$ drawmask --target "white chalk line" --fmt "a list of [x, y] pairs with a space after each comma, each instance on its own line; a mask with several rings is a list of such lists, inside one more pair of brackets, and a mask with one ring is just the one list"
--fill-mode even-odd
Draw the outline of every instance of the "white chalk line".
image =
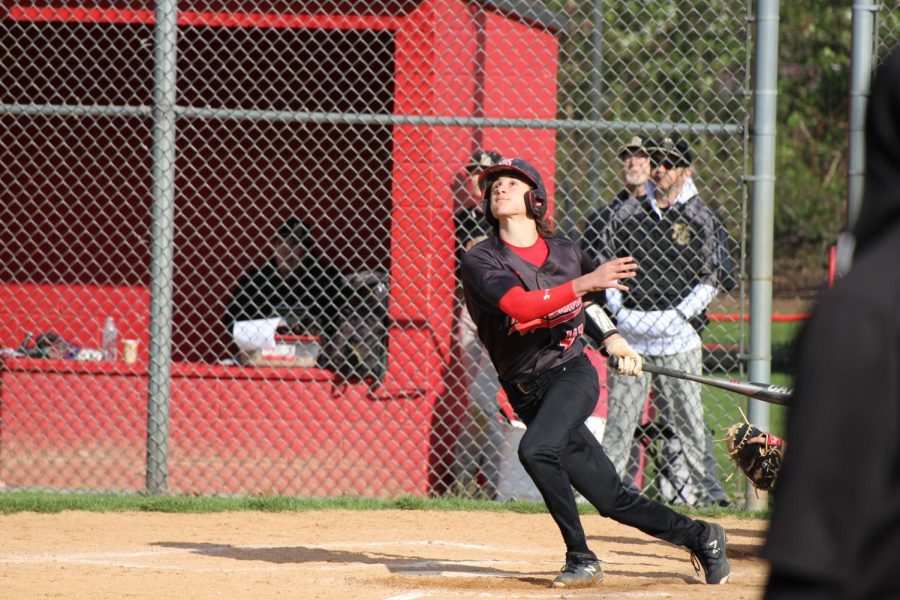
[[[225, 569], [217, 568], [189, 567], [196, 572], [217, 571], [251, 571], [270, 572], [282, 570], [301, 569], [333, 572], [350, 569], [357, 570], [362, 567], [388, 568], [392, 573], [415, 575], [433, 575], [442, 573], [448, 576], [523, 576], [518, 572], [497, 572], [461, 571], [458, 567], [490, 567], [520, 565], [532, 565], [536, 562], [552, 562], [552, 559], [532, 559], [528, 560], [501, 558], [486, 559], [448, 559], [370, 562], [329, 563], [324, 565], [312, 567], [302, 562]], [[161, 558], [174, 555], [209, 556], [217, 555], [222, 556], [233, 550], [268, 550], [275, 547], [268, 545], [245, 545], [237, 547], [229, 545], [204, 546], [201, 550], [188, 547], [176, 548], [162, 547], [136, 551], [108, 552], [87, 552], [63, 554], [0, 555], [0, 564], [36, 564], [59, 563], [145, 569], [185, 569], [183, 562], [174, 565], [153, 562], [145, 563], [125, 559], [135, 559], [144, 557]], [[344, 551], [357, 551], [362, 548], [374, 548], [438, 546], [457, 549], [485, 551], [503, 555], [518, 554], [545, 556], [547, 552], [531, 548], [499, 548], [495, 546], [435, 540], [387, 540], [371, 542], [331, 542], [302, 546], [308, 549], [340, 549]], [[602, 564], [627, 564], [631, 561], [613, 560], [603, 557]], [[457, 569], [447, 572], [448, 567]]]
[[[144, 550], [113, 552], [83, 552], [59, 554], [48, 553], [15, 555], [0, 555], [0, 564], [27, 565], [56, 564], [77, 564], [107, 568], [205, 573], [269, 573], [296, 570], [330, 572], [352, 571], [356, 575], [362, 569], [393, 575], [417, 577], [476, 578], [509, 578], [532, 577], [535, 562], [551, 562], [547, 560], [476, 559], [460, 560], [451, 559], [395, 561], [310, 565], [306, 563], [285, 563], [274, 565], [234, 566], [229, 568], [187, 565], [180, 561], [176, 564], [161, 562], [139, 562], [140, 558], [163, 559], [167, 557], [189, 555], [201, 557], [205, 555], [222, 555], [231, 550], [263, 550], [275, 548], [269, 545], [255, 545], [241, 546], [222, 545], [205, 547], [200, 551], [189, 547], [179, 548], [161, 547]], [[379, 542], [333, 542], [302, 546], [311, 549], [339, 549], [353, 551], [360, 548], [409, 547], [434, 546], [508, 554], [513, 553], [546, 556], [546, 552], [533, 548], [502, 548], [486, 545], [433, 540], [387, 540]], [[418, 600], [433, 597], [446, 597], [449, 590], [437, 588], [422, 588], [385, 596], [383, 600]], [[510, 598], [510, 591], [467, 590], [452, 590], [453, 598]], [[559, 590], [548, 589], [540, 592], [517, 592], [512, 595], [519, 600], [535, 599], [542, 600], [568, 597]], [[623, 591], [616, 594], [616, 598], [655, 598], [669, 596], [666, 592]], [[508, 568], [517, 565], [524, 565], [528, 572], [509, 571], [497, 568], [501, 566]], [[603, 592], [602, 583], [595, 591]], [[603, 560], [607, 564], [616, 561]]]
[[[406, 546], [444, 546], [465, 549], [477, 549], [489, 551], [497, 550], [497, 548], [489, 545], [435, 540], [387, 540], [385, 541], [361, 542], [353, 542], [354, 547]], [[310, 547], [325, 548], [338, 546], [343, 547], [347, 545], [347, 542], [332, 542], [328, 543], [320, 543]]]

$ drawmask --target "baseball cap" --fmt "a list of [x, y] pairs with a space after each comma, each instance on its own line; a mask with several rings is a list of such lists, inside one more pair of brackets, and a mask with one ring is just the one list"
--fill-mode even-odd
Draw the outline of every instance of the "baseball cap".
[[694, 158], [694, 156], [687, 141], [679, 137], [673, 138], [667, 137], [659, 142], [651, 142], [649, 145], [650, 156], [652, 161], [656, 162], [667, 159], [670, 160], [675, 167], [683, 167], [690, 166]]
[[629, 140], [618, 152], [617, 157], [621, 160], [627, 156], [634, 155], [638, 150], [648, 153], [648, 144], [651, 140], [646, 140], [639, 136], [632, 136]]
[[490, 167], [502, 160], [502, 156], [497, 151], [489, 151], [479, 150], [474, 152], [465, 167], [467, 171], [472, 172]]

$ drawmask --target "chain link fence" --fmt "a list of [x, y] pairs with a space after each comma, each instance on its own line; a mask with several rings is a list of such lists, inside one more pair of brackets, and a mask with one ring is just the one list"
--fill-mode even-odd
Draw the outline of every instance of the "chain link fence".
[[[693, 182], [712, 223], [718, 221], [734, 284], [697, 305], [702, 353], [697, 368], [716, 373], [742, 373], [745, 352], [748, 125], [750, 104], [751, 4], [709, 0], [681, 8], [667, 2], [407, 1], [291, 3], [252, 2], [153, 4], [4, 1], [0, 13], [3, 47], [0, 93], [0, 239], [0, 344], [5, 348], [0, 405], [0, 481], [6, 488], [328, 496], [461, 495], [500, 499], [539, 499], [514, 454], [522, 430], [466, 321], [456, 272], [466, 208], [476, 204], [467, 188], [488, 150], [534, 163], [549, 184], [556, 232], [580, 241], [624, 186], [620, 151], [630, 139], [687, 141]], [[739, 415], [736, 398], [704, 390], [687, 440], [683, 390], [641, 390], [639, 426], [615, 433], [628, 441], [627, 478], [654, 498], [695, 506], [740, 500], [744, 482], [731, 478], [720, 439]], [[593, 351], [602, 390], [590, 426], [603, 439], [611, 401], [605, 362]], [[697, 281], [659, 276], [647, 296], [682, 294]], [[651, 190], [659, 186], [668, 156], [649, 153]], [[620, 239], [652, 256], [652, 231]], [[897, 33], [896, 10], [879, 23]], [[635, 313], [667, 307], [629, 304]], [[668, 239], [686, 241], [682, 229]]]
[[895, 0], [886, 0], [875, 4], [870, 8], [874, 11], [875, 21], [875, 40], [873, 52], [876, 65], [887, 56], [888, 51], [900, 41], [900, 3]]

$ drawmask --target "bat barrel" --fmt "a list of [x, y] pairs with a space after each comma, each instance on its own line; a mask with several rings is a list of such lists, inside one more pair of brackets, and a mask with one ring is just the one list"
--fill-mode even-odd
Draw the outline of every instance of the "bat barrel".
[[[645, 361], [642, 369], [647, 372], [688, 380], [715, 387], [760, 400], [778, 404], [787, 404], [793, 393], [792, 389], [787, 387], [741, 381], [720, 379], [703, 375], [698, 375], [653, 364]], [[616, 368], [619, 357], [611, 356], [608, 362], [611, 367]]]

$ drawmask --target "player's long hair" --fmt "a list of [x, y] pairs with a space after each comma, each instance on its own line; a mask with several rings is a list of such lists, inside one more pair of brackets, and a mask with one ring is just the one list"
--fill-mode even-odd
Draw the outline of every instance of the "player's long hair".
[[[552, 238], [554, 234], [552, 225], [549, 219], [546, 217], [540, 220], [535, 220], [536, 228], [539, 236], [546, 239]], [[494, 220], [492, 223], [492, 228], [491, 230], [493, 235], [499, 236], [499, 221]]]

